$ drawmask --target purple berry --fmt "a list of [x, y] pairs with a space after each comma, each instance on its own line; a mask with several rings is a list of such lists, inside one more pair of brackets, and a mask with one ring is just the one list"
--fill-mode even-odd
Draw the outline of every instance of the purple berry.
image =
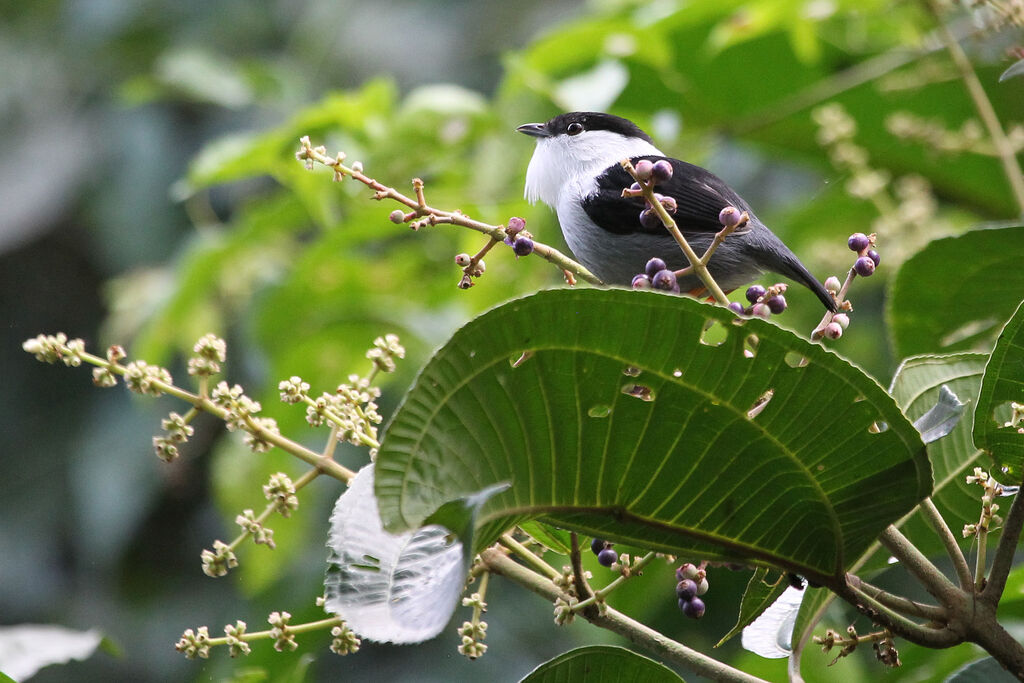
[[630, 192], [639, 193], [640, 193], [642, 189], [639, 183], [635, 182], [634, 182], [630, 185], [629, 190]]
[[823, 332], [826, 337], [834, 340], [840, 338], [843, 333], [843, 329], [839, 323], [833, 322], [829, 322], [825, 327]]
[[534, 246], [533, 240], [527, 237], [519, 236], [514, 241], [512, 247], [517, 256], [526, 256], [533, 252]]
[[400, 224], [404, 222], [405, 218], [405, 213], [400, 209], [396, 209], [389, 214], [389, 218], [392, 222], [396, 224]]
[[849, 326], [850, 320], [848, 315], [844, 313], [838, 313], [833, 315], [832, 321], [840, 325], [844, 330]]
[[520, 217], [512, 217], [507, 221], [506, 234], [510, 236], [514, 236], [526, 228], [526, 221]]
[[738, 302], [730, 302], [728, 308], [738, 315], [744, 315], [744, 308], [742, 304]]
[[688, 601], [680, 601], [680, 607], [685, 616], [692, 618], [699, 619], [705, 614], [705, 604], [699, 597], [695, 597]]
[[861, 256], [856, 261], [854, 265], [854, 269], [857, 274], [863, 277], [867, 277], [873, 274], [875, 269], [875, 261], [868, 256]]
[[649, 289], [652, 285], [650, 278], [645, 274], [637, 274], [633, 279], [631, 285], [635, 289]]
[[653, 278], [658, 272], [667, 268], [665, 261], [655, 256], [648, 261], [645, 267], [645, 273], [649, 278]]
[[696, 582], [691, 579], [684, 579], [677, 583], [676, 592], [678, 599], [688, 601], [692, 599], [696, 596], [698, 586]]
[[696, 590], [696, 595], [704, 595], [709, 589], [709, 584], [706, 577], [701, 577], [696, 583], [697, 587]]
[[600, 564], [608, 568], [618, 560], [618, 555], [612, 548], [605, 548], [599, 552], [597, 557], [599, 564]]
[[672, 270], [664, 269], [657, 272], [651, 280], [653, 288], [669, 291], [678, 291], [678, 286], [676, 276]]
[[785, 297], [780, 294], [769, 298], [764, 302], [773, 314], [779, 314], [786, 310], [787, 304]]
[[738, 224], [742, 217], [741, 213], [736, 207], [728, 206], [721, 210], [719, 217], [719, 221], [723, 227], [729, 227]]
[[853, 251], [859, 253], [866, 249], [870, 246], [870, 239], [863, 233], [858, 232], [851, 235], [848, 240], [848, 246]]
[[606, 542], [602, 539], [594, 538], [591, 543], [591, 549], [594, 554], [597, 555], [605, 548], [605, 544]]
[[471, 256], [467, 253], [461, 253], [455, 256], [455, 263], [459, 266], [465, 267], [469, 265], [471, 261]]
[[652, 177], [655, 183], [661, 183], [670, 179], [673, 174], [673, 168], [670, 162], [664, 159], [654, 162], [652, 169]]
[[644, 159], [640, 159], [634, 166], [637, 178], [642, 181], [646, 181], [651, 178], [653, 171], [653, 164], [650, 160]]
[[639, 214], [639, 219], [642, 225], [649, 230], [654, 230], [660, 227], [663, 227], [661, 220], [657, 213], [651, 209], [645, 209]]
[[748, 301], [752, 304], [757, 303], [759, 299], [766, 294], [766, 289], [760, 285], [753, 285], [748, 288], [745, 295]]
[[872, 259], [876, 267], [880, 264], [880, 256], [877, 250], [870, 249], [866, 252], [866, 256]]

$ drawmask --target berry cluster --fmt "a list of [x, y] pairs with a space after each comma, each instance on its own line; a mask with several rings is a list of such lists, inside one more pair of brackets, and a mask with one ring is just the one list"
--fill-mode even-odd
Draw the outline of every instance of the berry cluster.
[[507, 236], [504, 240], [505, 243], [512, 247], [517, 257], [526, 256], [532, 253], [534, 249], [534, 243], [529, 233], [519, 234], [524, 232], [526, 224], [525, 220], [519, 217], [512, 217], [508, 221], [505, 231]]
[[729, 309], [740, 315], [755, 316], [767, 319], [773, 314], [781, 314], [788, 306], [784, 294], [788, 286], [781, 282], [767, 288], [761, 285], [753, 285], [747, 289], [745, 295], [751, 306], [745, 307], [739, 302], [733, 302], [728, 305]]
[[854, 271], [859, 275], [863, 277], [867, 277], [873, 274], [876, 268], [880, 263], [880, 256], [878, 252], [874, 247], [876, 239], [876, 235], [873, 232], [870, 236], [863, 233], [853, 233], [848, 240], [848, 247], [859, 255], [853, 267]]
[[611, 567], [618, 559], [618, 555], [616, 551], [612, 549], [612, 543], [604, 540], [596, 538], [592, 540], [591, 547], [592, 552], [597, 556], [598, 561], [602, 566]]
[[703, 600], [699, 597], [708, 591], [709, 587], [704, 566], [698, 567], [690, 563], [685, 563], [676, 569], [676, 595], [678, 599], [678, 605], [683, 614], [690, 618], [699, 619], [704, 615], [706, 606]]
[[676, 293], [680, 292], [676, 273], [668, 268], [664, 260], [656, 257], [649, 260], [645, 267], [645, 272], [635, 276], [632, 281], [632, 288], [637, 289], [648, 289], [653, 288]]
[[[623, 192], [623, 197], [636, 197], [643, 196], [643, 186], [653, 187], [660, 183], [667, 182], [673, 176], [673, 167], [669, 161], [662, 159], [655, 162], [646, 159], [642, 159], [635, 164], [634, 169], [638, 182], [634, 182], [628, 189]], [[662, 220], [650, 200], [645, 200], [645, 207], [639, 215], [639, 220], [645, 228], [653, 230], [663, 227]], [[675, 213], [678, 207], [676, 201], [673, 197], [654, 193], [654, 199], [661, 204], [669, 214]]]

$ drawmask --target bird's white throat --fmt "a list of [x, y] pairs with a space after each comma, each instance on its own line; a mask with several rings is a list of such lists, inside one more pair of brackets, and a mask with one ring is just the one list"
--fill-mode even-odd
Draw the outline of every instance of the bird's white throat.
[[572, 137], [566, 134], [539, 139], [527, 170], [524, 196], [532, 203], [540, 200], [552, 207], [557, 207], [560, 193], [567, 186], [584, 184], [601, 173], [606, 168], [627, 158], [645, 155], [664, 155], [654, 145], [642, 139], [602, 130], [591, 130]]

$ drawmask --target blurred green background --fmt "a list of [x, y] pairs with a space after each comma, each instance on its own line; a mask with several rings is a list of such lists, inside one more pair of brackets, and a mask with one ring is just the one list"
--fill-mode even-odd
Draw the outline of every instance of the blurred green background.
[[[88, 372], [40, 365], [20, 350], [21, 341], [42, 332], [84, 337], [93, 352], [121, 342], [131, 356], [165, 364], [185, 384], [182, 355], [201, 334], [213, 331], [229, 340], [228, 380], [242, 383], [291, 436], [319, 449], [325, 435], [305, 427], [302, 412], [276, 402], [276, 381], [298, 373], [320, 392], [367, 368], [362, 354], [377, 334], [398, 332], [410, 356], [387, 382], [381, 408], [387, 417], [418, 368], [457, 326], [496, 303], [561, 281], [552, 265], [496, 248], [477, 287], [461, 292], [452, 256], [484, 245], [477, 235], [441, 227], [413, 233], [386, 220], [394, 205], [371, 202], [364, 187], [304, 169], [293, 157], [299, 135], [363, 161], [369, 174], [404, 191], [414, 175], [426, 180], [428, 202], [497, 224], [521, 214], [539, 239], [562, 246], [548, 208], [521, 201], [522, 178], [533, 145], [513, 128], [570, 109], [606, 109], [640, 122], [667, 151], [713, 170], [735, 186], [821, 279], [849, 267], [845, 239], [852, 231], [879, 231], [883, 266], [874, 278], [856, 283], [854, 324], [835, 348], [887, 385], [896, 364], [882, 318], [884, 283], [894, 266], [932, 238], [1016, 215], [997, 161], [983, 153], [954, 154], [935, 131], [958, 131], [974, 112], [945, 55], [927, 40], [934, 22], [915, 4], [863, 1], [772, 2], [596, 0], [592, 2], [196, 2], [4, 2], [0, 36], [0, 308], [3, 312], [0, 517], [0, 624], [39, 622], [102, 630], [121, 652], [42, 671], [35, 680], [363, 680], [513, 680], [572, 645], [620, 640], [585, 624], [556, 628], [550, 605], [501, 580], [491, 582], [487, 655], [473, 663], [456, 654], [455, 626], [434, 641], [413, 647], [372, 646], [344, 659], [328, 653], [325, 638], [302, 638], [298, 655], [280, 655], [264, 644], [240, 662], [217, 650], [209, 662], [188, 662], [172, 648], [184, 628], [247, 621], [253, 631], [275, 609], [313, 620], [322, 578], [327, 514], [340, 488], [320, 480], [304, 492], [297, 517], [273, 522], [279, 549], [245, 548], [240, 569], [217, 581], [201, 574], [198, 554], [216, 538], [232, 538], [235, 513], [261, 504], [260, 484], [274, 471], [303, 471], [278, 453], [252, 455], [213, 421], [201, 419], [181, 459], [168, 467], [151, 455], [150, 442], [162, 416], [181, 405], [92, 387]], [[612, 601], [667, 634], [706, 651], [730, 628], [747, 574], [715, 571], [704, 621], [683, 620], [672, 598], [670, 569], [660, 566]], [[1017, 32], [987, 30], [991, 16], [951, 14], [949, 19], [963, 35], [998, 111], [1012, 124], [1024, 99], [1024, 78], [995, 85]], [[833, 141], [823, 145], [813, 111], [825, 102], [839, 102], [857, 123], [851, 143], [865, 156], [859, 166]], [[808, 676], [872, 677], [879, 672], [867, 653], [824, 671], [828, 658], [809, 653]], [[821, 314], [813, 295], [794, 289], [781, 324], [807, 334]], [[758, 661], [731, 642], [716, 655], [776, 681], [785, 677], [784, 663]], [[945, 672], [973, 655], [964, 647], [940, 653], [904, 650], [903, 659]], [[847, 190], [865, 177], [882, 182], [875, 194]], [[909, 117], [919, 138], [895, 130], [896, 113]], [[366, 454], [342, 448], [341, 460], [357, 468]]]

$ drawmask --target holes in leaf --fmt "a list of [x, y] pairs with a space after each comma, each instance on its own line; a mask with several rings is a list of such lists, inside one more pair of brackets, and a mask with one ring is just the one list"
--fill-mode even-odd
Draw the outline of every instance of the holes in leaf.
[[725, 342], [728, 336], [728, 330], [719, 320], [706, 320], [700, 338], [700, 343], [709, 346], [719, 346]]
[[675, 368], [672, 373], [673, 377], [678, 378], [682, 377], [683, 373], [681, 369], [679, 368]]
[[588, 416], [594, 418], [606, 418], [612, 413], [612, 408], [610, 405], [602, 404], [597, 404], [589, 408], [587, 412]]
[[882, 421], [875, 421], [868, 427], [868, 432], [872, 434], [876, 434], [884, 432], [888, 430], [889, 426], [886, 422]]
[[509, 358], [509, 362], [512, 368], [516, 368], [520, 367], [526, 361], [533, 356], [534, 352], [529, 350], [525, 350], [518, 356], [514, 355]]
[[1024, 417], [1024, 406], [1016, 402], [1008, 401], [1000, 404], [994, 407], [991, 416], [995, 423], [1000, 427], [1020, 427], [1021, 422]]
[[648, 402], [655, 400], [655, 393], [650, 387], [642, 384], [629, 383], [624, 385], [621, 390], [623, 394]]
[[770, 388], [761, 395], [753, 404], [746, 414], [748, 419], [752, 419], [759, 415], [773, 398], [775, 390]]
[[353, 563], [352, 568], [373, 572], [379, 572], [381, 571], [379, 558], [374, 557], [370, 555], [363, 555], [362, 559], [362, 563]]
[[623, 375], [631, 377], [636, 377], [640, 375], [642, 371], [638, 368], [633, 366], [626, 366], [622, 372]]
[[784, 357], [784, 361], [789, 367], [798, 368], [807, 366], [809, 362], [807, 358], [801, 354], [795, 351], [788, 351]]
[[744, 358], [754, 358], [756, 355], [759, 343], [759, 338], [754, 334], [749, 334], [744, 338], [743, 351]]

